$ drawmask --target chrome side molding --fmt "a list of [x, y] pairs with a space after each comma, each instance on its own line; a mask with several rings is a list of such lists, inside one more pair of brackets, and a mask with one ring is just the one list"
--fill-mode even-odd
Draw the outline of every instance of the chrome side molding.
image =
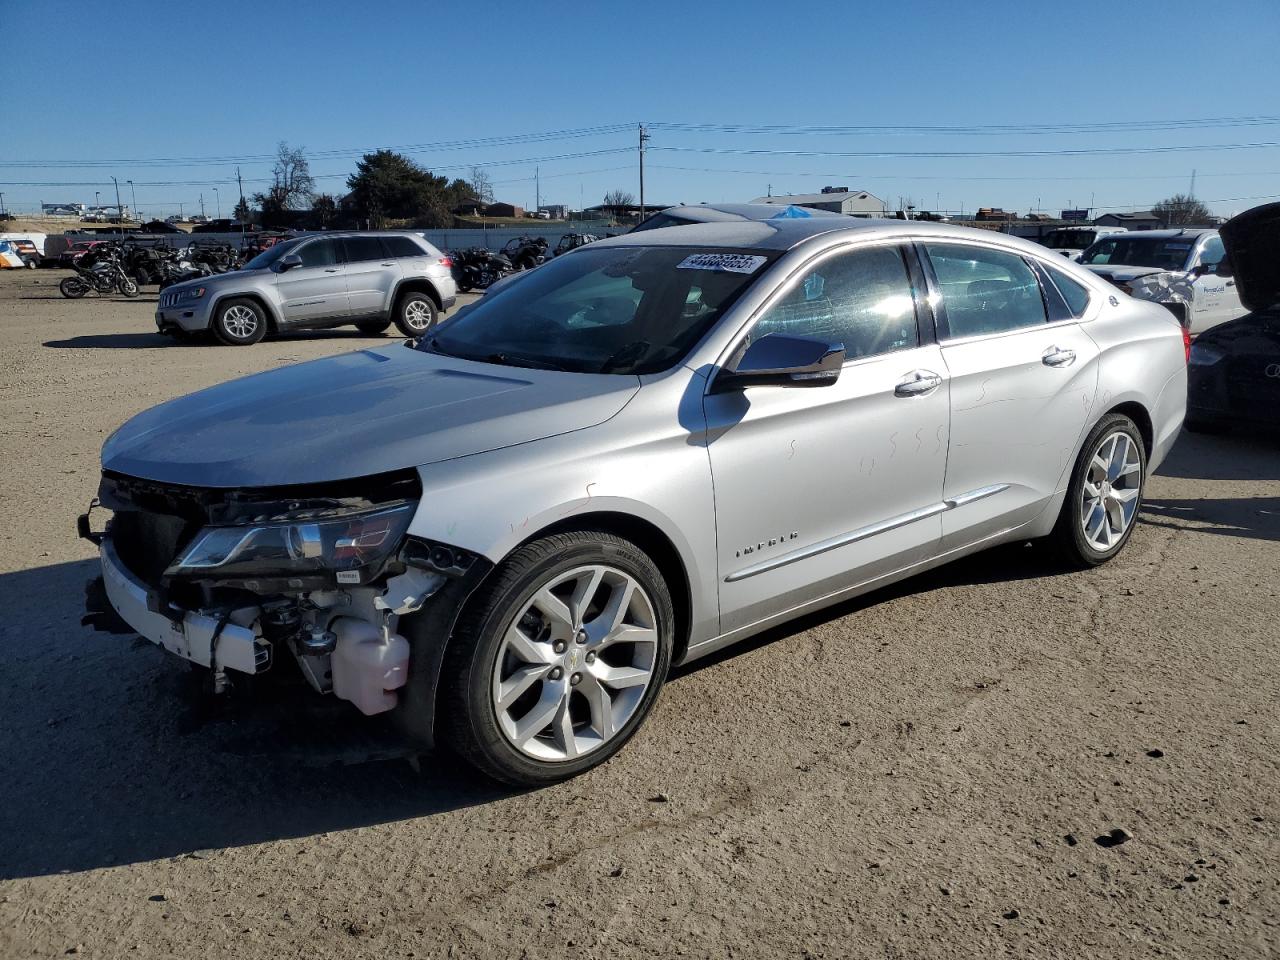
[[961, 494], [938, 503], [890, 518], [751, 565], [731, 573], [724, 578], [726, 583], [737, 582], [857, 542], [989, 497], [1008, 489], [1010, 484], [994, 484]]

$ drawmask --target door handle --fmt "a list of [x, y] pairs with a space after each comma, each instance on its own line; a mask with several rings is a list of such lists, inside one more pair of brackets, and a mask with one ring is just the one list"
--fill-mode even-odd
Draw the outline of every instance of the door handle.
[[328, 273], [334, 273], [339, 272], [337, 268], [325, 268], [325, 272]]
[[942, 377], [930, 371], [924, 370], [915, 370], [907, 378], [895, 387], [895, 395], [899, 397], [910, 397], [923, 395], [931, 392], [941, 385]]
[[384, 262], [380, 265], [386, 267], [390, 267], [395, 265], [395, 263], [393, 262]]
[[1042, 362], [1046, 365], [1052, 367], [1057, 367], [1068, 366], [1075, 362], [1076, 356], [1075, 351], [1068, 349], [1062, 349], [1055, 346], [1051, 346], [1042, 357]]
[[1225, 287], [1231, 287], [1235, 286], [1235, 281], [1229, 279], [1225, 281]]

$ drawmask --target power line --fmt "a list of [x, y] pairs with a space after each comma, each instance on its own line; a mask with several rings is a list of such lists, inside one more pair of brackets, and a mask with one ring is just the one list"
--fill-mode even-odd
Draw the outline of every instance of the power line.
[[771, 156], [796, 156], [800, 157], [823, 156], [850, 158], [1023, 158], [1049, 156], [1124, 155], [1139, 155], [1190, 152], [1212, 152], [1278, 148], [1280, 142], [1256, 142], [1250, 143], [1108, 148], [1067, 148], [1043, 150], [971, 151], [839, 151], [813, 150], [782, 150], [759, 148], [694, 147], [666, 146], [649, 148], [655, 151], [695, 153], [722, 155]]
[[1049, 135], [1095, 133], [1156, 132], [1270, 126], [1280, 124], [1280, 115], [1161, 120], [1138, 120], [1106, 122], [1023, 124], [897, 125], [825, 125], [656, 122], [649, 124], [651, 128], [682, 132], [792, 136], [901, 135], [951, 135], [974, 136]]
[[[1096, 181], [1100, 179], [1145, 181], [1152, 180], [1181, 180], [1186, 174], [1138, 175], [1039, 176], [962, 176], [940, 175], [871, 174], [860, 172], [830, 172], [732, 169], [650, 164], [649, 169], [672, 170], [676, 171], [775, 177], [808, 177], [853, 180], [903, 180], [977, 182], [1005, 182]], [[1198, 173], [1198, 179], [1249, 176], [1253, 177], [1280, 176], [1280, 171], [1236, 171], [1219, 173]]]

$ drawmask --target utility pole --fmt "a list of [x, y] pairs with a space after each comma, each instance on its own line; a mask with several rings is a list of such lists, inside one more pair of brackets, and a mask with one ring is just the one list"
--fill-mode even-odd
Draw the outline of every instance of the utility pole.
[[220, 193], [218, 188], [214, 186], [213, 191], [215, 193], [216, 201], [216, 214], [218, 219], [221, 219], [220, 206]]
[[199, 201], [201, 210], [201, 217], [204, 218], [205, 216], [205, 209], [202, 192], [199, 197]]
[[535, 214], [540, 211], [540, 167], [535, 166]]
[[1189, 197], [1194, 199], [1195, 193], [1196, 171], [1193, 167], [1191, 177], [1189, 191]]
[[0, 192], [0, 218], [4, 217], [6, 212], [4, 207], [3, 192]]
[[640, 203], [639, 218], [642, 222], [645, 216], [645, 193], [644, 166], [645, 144], [650, 138], [645, 129], [644, 124], [639, 124], [639, 197]]
[[141, 221], [136, 202], [136, 190], [132, 180], [127, 180], [127, 184], [130, 185], [132, 206], [133, 208], [132, 212], [134, 217]]
[[119, 193], [118, 180], [115, 176], [112, 176], [113, 184], [114, 182], [117, 201], [117, 224], [120, 229], [120, 233], [122, 231], [123, 211]]
[[771, 198], [772, 196], [771, 187], [771, 183], [770, 183], [768, 184], [767, 185], [767, 197]]

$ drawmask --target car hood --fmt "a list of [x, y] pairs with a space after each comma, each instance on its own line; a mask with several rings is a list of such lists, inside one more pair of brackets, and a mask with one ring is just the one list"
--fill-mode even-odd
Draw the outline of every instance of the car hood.
[[1260, 311], [1280, 304], [1280, 203], [1271, 203], [1248, 210], [1231, 219], [1220, 228], [1220, 235], [1232, 267], [1239, 295], [1243, 304], [1251, 310]]
[[1172, 271], [1161, 268], [1121, 265], [1103, 264], [1105, 265], [1086, 265], [1086, 268], [1098, 275], [1116, 282], [1128, 282], [1143, 277], [1163, 273], [1181, 273], [1181, 271]]
[[590, 427], [615, 416], [640, 387], [634, 376], [582, 374], [506, 367], [446, 357], [397, 345], [298, 364], [222, 384], [158, 405], [126, 422], [104, 444], [101, 463], [106, 470], [161, 482], [205, 487], [282, 486], [347, 479], [453, 459]]

